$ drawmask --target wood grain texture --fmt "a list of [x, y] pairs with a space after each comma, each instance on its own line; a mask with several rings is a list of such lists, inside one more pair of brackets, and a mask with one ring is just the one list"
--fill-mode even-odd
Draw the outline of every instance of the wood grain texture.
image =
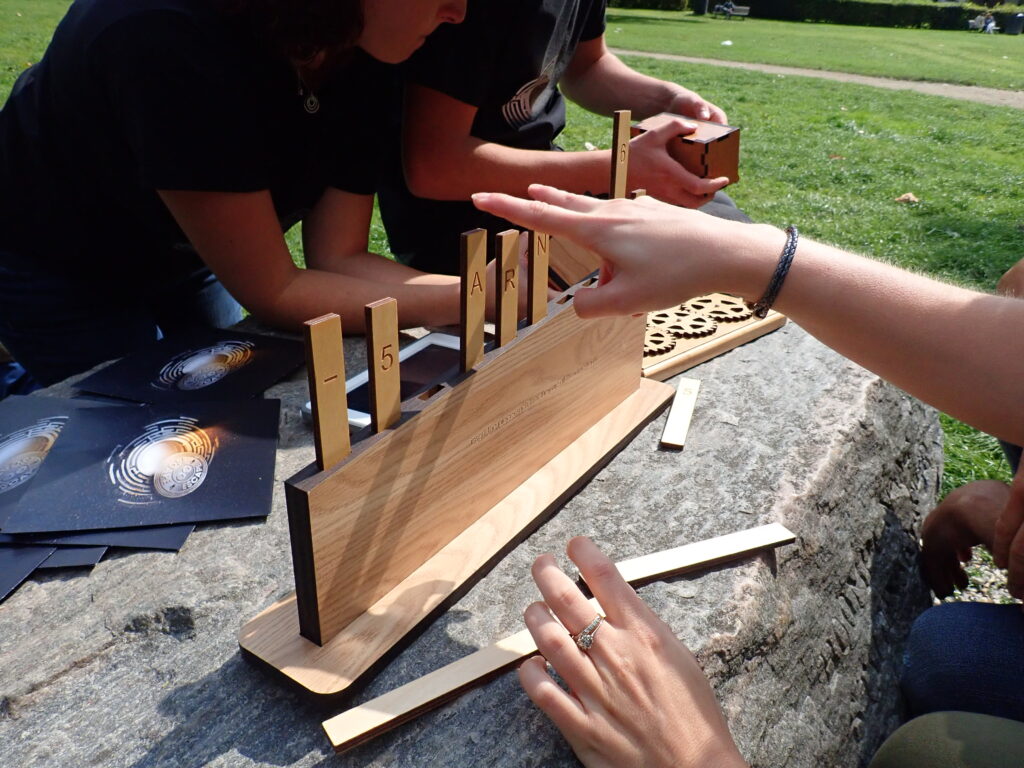
[[696, 131], [669, 143], [667, 152], [690, 172], [702, 178], [728, 177], [730, 184], [738, 182], [740, 131], [738, 127], [709, 122], [667, 113], [660, 113], [633, 125], [631, 131], [634, 136], [657, 127], [674, 118], [681, 118], [697, 125]]
[[496, 302], [495, 323], [495, 342], [498, 347], [504, 346], [515, 338], [518, 323], [519, 273], [519, 231], [514, 229], [501, 232], [496, 237], [496, 247], [497, 255], [495, 297]]
[[460, 246], [461, 304], [460, 327], [461, 349], [461, 365], [464, 372], [472, 369], [483, 357], [484, 347], [484, 326], [486, 311], [486, 282], [487, 232], [483, 229], [475, 229], [461, 235]]
[[695, 407], [700, 387], [700, 380], [685, 378], [680, 378], [676, 383], [676, 391], [665, 424], [660, 441], [662, 446], [680, 449], [684, 447], [687, 434]]
[[330, 313], [308, 321], [304, 324], [308, 381], [312, 414], [316, 460], [318, 467], [322, 470], [329, 468], [347, 456], [351, 450], [347, 411], [346, 379], [344, 362], [342, 328], [339, 314]]
[[[312, 551], [296, 560], [313, 563], [318, 627], [303, 626], [303, 635], [322, 643], [330, 639], [514, 488], [637, 389], [643, 344], [644, 318], [578, 319], [568, 293], [542, 324], [528, 327], [507, 346], [489, 353], [470, 375], [425, 401], [412, 399], [403, 404], [404, 411], [421, 410], [386, 434], [358, 443], [349, 457], [337, 467], [293, 484], [306, 499], [304, 512], [293, 519], [292, 542], [309, 542]], [[492, 455], [502, 460], [486, 474], [466, 471]], [[301, 597], [309, 585], [296, 583]], [[314, 614], [302, 609], [304, 619]]]
[[[538, 650], [528, 630], [523, 630], [372, 700], [329, 719], [322, 724], [334, 750], [341, 752], [361, 744], [418, 716], [509, 669]], [[617, 567], [625, 579], [634, 586], [739, 559], [760, 551], [792, 543], [796, 537], [780, 524], [770, 524], [619, 563]], [[596, 599], [591, 599], [595, 612], [605, 614]]]
[[294, 595], [273, 605], [243, 626], [238, 642], [246, 652], [310, 692], [323, 697], [337, 696], [371, 672], [405, 636], [430, 620], [454, 596], [469, 587], [496, 559], [557, 507], [663, 408], [673, 393], [669, 385], [643, 379], [633, 393], [551, 459], [383, 597], [322, 646], [300, 636], [298, 606]]
[[370, 410], [372, 429], [378, 433], [387, 429], [397, 422], [401, 415], [400, 377], [397, 300], [388, 297], [366, 305], [365, 312]]
[[601, 268], [601, 259], [596, 254], [568, 239], [551, 236], [549, 240], [549, 261], [550, 269], [564, 285], [575, 285]]
[[528, 299], [527, 318], [530, 325], [536, 324], [546, 317], [548, 308], [549, 239], [549, 235], [531, 230], [528, 235]]
[[625, 198], [628, 178], [629, 149], [631, 114], [630, 110], [618, 110], [614, 112], [613, 123], [612, 148], [612, 164], [609, 197], [614, 198]]

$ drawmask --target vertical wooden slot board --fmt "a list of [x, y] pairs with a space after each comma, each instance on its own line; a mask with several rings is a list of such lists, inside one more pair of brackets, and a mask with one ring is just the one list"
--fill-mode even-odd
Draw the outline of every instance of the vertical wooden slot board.
[[549, 238], [547, 234], [529, 231], [528, 276], [529, 285], [528, 294], [528, 323], [532, 325], [543, 319], [547, 315], [549, 255]]
[[505, 346], [515, 337], [518, 322], [519, 268], [518, 248], [519, 230], [508, 230], [498, 234], [496, 238], [496, 280], [495, 293], [496, 321], [495, 326], [496, 346]]
[[631, 112], [627, 110], [619, 110], [614, 113], [612, 150], [613, 154], [611, 171], [610, 198], [625, 198], [627, 185]]
[[465, 372], [473, 368], [483, 356], [484, 344], [484, 327], [486, 304], [486, 246], [487, 232], [481, 228], [462, 234], [460, 243], [461, 307], [460, 333], [461, 343], [461, 369]]
[[245, 651], [316, 694], [335, 696], [371, 670], [403, 636], [423, 624], [484, 571], [597, 470], [667, 403], [674, 392], [670, 386], [640, 378], [644, 318], [578, 319], [572, 304], [577, 285], [547, 305], [547, 314], [474, 364], [471, 375], [459, 374], [426, 399], [412, 398], [402, 403], [403, 420], [389, 430], [357, 440], [349, 457], [321, 472], [313, 464], [285, 483], [297, 593], [265, 610], [243, 627], [239, 641]]
[[391, 297], [365, 305], [365, 318], [371, 418], [374, 432], [380, 432], [390, 427], [399, 420], [401, 413], [398, 325], [398, 314], [397, 301]]
[[305, 335], [307, 366], [317, 466], [322, 470], [332, 466], [347, 456], [351, 449], [348, 425], [345, 369], [344, 364], [342, 330], [340, 316], [332, 313], [305, 322]]

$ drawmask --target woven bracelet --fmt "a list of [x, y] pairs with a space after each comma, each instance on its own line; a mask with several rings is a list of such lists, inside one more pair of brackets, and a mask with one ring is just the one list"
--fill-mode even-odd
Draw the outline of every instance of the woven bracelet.
[[799, 234], [796, 226], [791, 225], [786, 228], [787, 239], [775, 270], [767, 289], [761, 299], [752, 306], [753, 314], [757, 317], [763, 319], [774, 303], [777, 297], [792, 263], [797, 247]]

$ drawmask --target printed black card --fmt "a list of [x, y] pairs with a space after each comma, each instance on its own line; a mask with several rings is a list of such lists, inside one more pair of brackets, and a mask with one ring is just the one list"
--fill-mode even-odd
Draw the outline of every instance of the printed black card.
[[204, 401], [245, 399], [254, 397], [304, 364], [304, 346], [300, 341], [269, 336], [214, 329], [198, 329], [193, 332], [154, 342], [151, 347], [126, 357], [78, 383], [81, 390], [144, 403], [187, 403]]
[[47, 459], [8, 516], [3, 530], [5, 534], [85, 531], [267, 516], [270, 508], [278, 429], [280, 401], [255, 399], [228, 403], [199, 403], [179, 406], [103, 407], [82, 409], [67, 420]]

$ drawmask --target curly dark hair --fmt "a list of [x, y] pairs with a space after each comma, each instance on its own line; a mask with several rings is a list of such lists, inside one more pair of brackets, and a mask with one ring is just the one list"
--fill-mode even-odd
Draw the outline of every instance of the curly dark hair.
[[214, 0], [224, 12], [247, 21], [257, 36], [276, 53], [294, 61], [306, 61], [322, 51], [330, 59], [335, 59], [353, 48], [363, 28], [362, 0]]

